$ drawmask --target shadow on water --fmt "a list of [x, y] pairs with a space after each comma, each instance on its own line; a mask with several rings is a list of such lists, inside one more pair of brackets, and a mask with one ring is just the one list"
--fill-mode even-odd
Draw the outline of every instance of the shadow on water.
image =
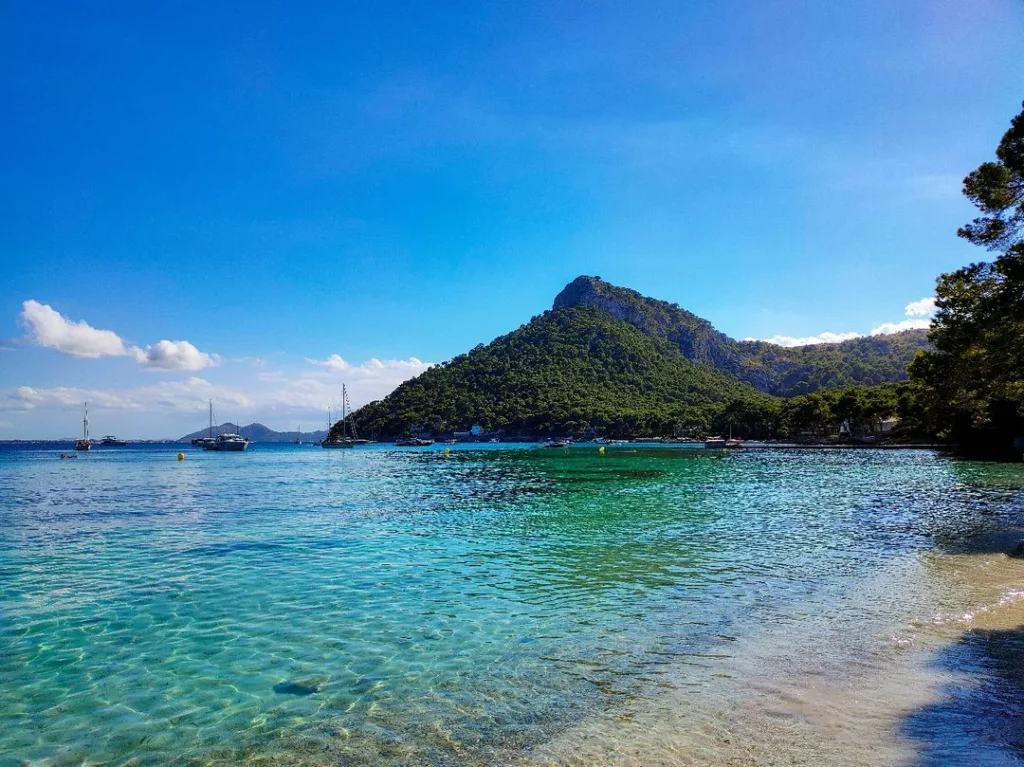
[[923, 767], [947, 767], [968, 764], [984, 767], [999, 767], [1024, 764], [1024, 625], [1009, 629], [974, 630], [965, 634], [958, 642], [941, 652], [935, 662], [938, 670], [952, 674], [954, 679], [940, 689], [940, 700], [909, 715], [902, 723], [901, 732], [919, 745], [919, 760], [914, 763]]

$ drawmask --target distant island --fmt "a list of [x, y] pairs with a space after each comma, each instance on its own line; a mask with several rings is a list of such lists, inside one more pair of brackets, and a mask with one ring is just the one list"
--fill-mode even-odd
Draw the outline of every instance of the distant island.
[[[304, 442], [318, 442], [324, 439], [327, 434], [326, 430], [307, 432], [292, 431], [282, 432], [275, 431], [258, 422], [243, 426], [241, 426], [228, 422], [214, 428], [215, 435], [224, 432], [236, 433], [253, 442], [294, 442], [298, 440]], [[194, 439], [210, 436], [208, 427], [179, 438], [177, 442], [187, 443]]]
[[569, 283], [555, 298], [552, 308], [508, 334], [439, 365], [406, 382], [382, 400], [368, 404], [351, 415], [363, 435], [384, 440], [405, 434], [452, 435], [478, 425], [487, 433], [508, 437], [597, 434], [614, 437], [695, 436], [732, 431], [739, 437], [788, 438], [799, 435], [825, 437], [843, 429], [856, 436], [876, 433], [883, 422], [895, 418], [909, 428], [912, 420], [900, 412], [908, 364], [929, 345], [926, 330], [854, 339], [840, 343], [790, 348], [759, 341], [738, 341], [716, 330], [711, 323], [671, 303], [654, 299], [590, 276], [582, 276]]

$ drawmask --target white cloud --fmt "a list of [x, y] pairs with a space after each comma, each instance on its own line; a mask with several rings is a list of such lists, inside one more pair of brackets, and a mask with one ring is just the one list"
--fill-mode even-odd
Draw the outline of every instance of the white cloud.
[[905, 308], [905, 315], [908, 317], [929, 317], [933, 315], [935, 311], [935, 297], [927, 297], [907, 304]]
[[250, 409], [256, 404], [250, 396], [229, 387], [215, 385], [204, 379], [194, 376], [182, 381], [170, 381], [129, 389], [88, 389], [77, 387], [59, 387], [41, 388], [26, 386], [17, 387], [0, 398], [0, 410], [21, 410], [78, 408], [87, 400], [90, 404], [90, 408], [129, 411], [178, 411], [195, 412], [204, 408], [209, 399], [239, 409]]
[[139, 364], [152, 368], [157, 368], [165, 370], [180, 370], [195, 371], [218, 365], [220, 357], [199, 351], [195, 346], [186, 341], [173, 341], [163, 340], [145, 350], [135, 349], [135, 356]]
[[[888, 322], [877, 325], [867, 335], [874, 336], [892, 334], [915, 329], [926, 329], [930, 327], [931, 317], [935, 311], [935, 297], [926, 297], [906, 304], [904, 311], [906, 319], [895, 322]], [[749, 338], [743, 339], [747, 341], [759, 340], [785, 347], [793, 347], [827, 343], [836, 343], [862, 337], [866, 335], [856, 331], [840, 332], [824, 332], [813, 336], [797, 337], [778, 335], [763, 339]]]
[[318, 360], [310, 358], [306, 358], [306, 362], [320, 367], [330, 372], [338, 372], [347, 370], [351, 367], [339, 354], [332, 354], [325, 360]]
[[861, 334], [854, 331], [844, 333], [840, 333], [824, 332], [814, 336], [800, 337], [796, 337], [777, 335], [764, 339], [757, 339], [749, 338], [744, 340], [762, 340], [766, 342], [785, 347], [791, 347], [820, 344], [829, 343], [838, 343], [843, 341], [861, 337]]
[[919, 329], [927, 329], [930, 325], [930, 319], [910, 318], [897, 322], [884, 323], [872, 329], [870, 335], [874, 336], [878, 335], [898, 333], [908, 330]]
[[295, 404], [302, 402], [312, 403], [315, 397], [325, 407], [327, 403], [340, 401], [340, 384], [346, 383], [352, 404], [356, 407], [385, 396], [402, 383], [422, 373], [436, 363], [425, 362], [417, 358], [385, 360], [372, 358], [358, 365], [349, 363], [337, 354], [332, 354], [323, 361], [306, 357], [306, 361], [321, 370], [305, 372], [297, 381], [291, 381], [286, 388], [278, 393], [279, 398]]
[[[351, 404], [354, 408], [385, 396], [401, 383], [431, 366], [413, 356], [405, 360], [382, 360], [373, 358], [361, 364], [331, 364], [330, 370], [262, 371], [255, 376], [246, 376], [242, 384], [220, 386], [196, 375], [181, 381], [170, 381], [124, 389], [90, 389], [75, 387], [38, 387], [24, 386], [0, 391], [0, 411], [75, 411], [87, 400], [91, 410], [128, 411], [136, 419], [159, 414], [182, 414], [171, 419], [182, 426], [182, 433], [193, 430], [195, 417], [203, 416], [209, 398], [220, 416], [234, 422], [257, 420], [266, 423], [276, 423], [285, 428], [296, 419], [320, 424], [329, 405], [337, 412], [340, 406], [341, 384], [346, 382]], [[310, 360], [323, 368], [326, 361]]]
[[327, 359], [321, 360], [306, 358], [307, 362], [320, 368], [328, 374], [343, 374], [347, 377], [359, 379], [382, 379], [395, 380], [399, 383], [423, 372], [434, 364], [422, 361], [414, 356], [404, 360], [381, 360], [377, 358], [371, 358], [365, 362], [358, 365], [354, 365], [346, 361], [339, 354], [331, 354]]
[[84, 321], [76, 322], [68, 319], [50, 306], [33, 300], [23, 302], [20, 318], [28, 333], [29, 339], [38, 345], [78, 358], [131, 357], [144, 367], [163, 370], [199, 370], [217, 365], [221, 359], [217, 356], [202, 352], [189, 342], [161, 340], [156, 344], [145, 348], [129, 345], [113, 331], [94, 328]]
[[31, 339], [40, 346], [51, 348], [74, 357], [95, 358], [110, 356], [132, 356], [132, 352], [119, 336], [112, 331], [95, 329], [84, 321], [74, 322], [67, 319], [51, 307], [33, 300], [28, 300], [23, 303], [21, 319], [27, 330]]

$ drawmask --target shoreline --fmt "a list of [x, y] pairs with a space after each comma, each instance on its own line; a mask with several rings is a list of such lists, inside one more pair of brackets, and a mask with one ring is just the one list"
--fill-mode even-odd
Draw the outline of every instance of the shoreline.
[[[921, 569], [933, 577], [933, 613], [890, 615], [891, 632], [869, 632], [851, 637], [822, 617], [810, 618], [796, 635], [754, 627], [719, 659], [717, 667], [694, 672], [696, 657], [677, 665], [677, 686], [639, 704], [632, 710], [607, 712], [566, 731], [515, 763], [521, 767], [607, 765], [626, 767], [778, 767], [782, 765], [826, 767], [898, 767], [908, 764], [943, 766], [964, 763], [964, 747], [989, 751], [987, 764], [1019, 763], [1005, 751], [1024, 744], [990, 743], [994, 729], [1012, 742], [1024, 713], [1024, 678], [1017, 672], [1006, 723], [988, 710], [999, 703], [970, 708], [979, 688], [992, 681], [991, 657], [1012, 646], [1015, 659], [1024, 648], [1024, 559], [991, 550], [994, 545], [1009, 549], [1024, 538], [1024, 528], [1014, 527], [977, 541], [977, 549], [950, 553], [934, 549], [905, 556], [877, 578], [859, 585], [867, 594], [890, 600], [909, 570]], [[831, 657], [831, 650], [845, 642], [841, 657]], [[910, 591], [894, 604], [913, 602]], [[954, 729], [969, 728], [970, 736]]]

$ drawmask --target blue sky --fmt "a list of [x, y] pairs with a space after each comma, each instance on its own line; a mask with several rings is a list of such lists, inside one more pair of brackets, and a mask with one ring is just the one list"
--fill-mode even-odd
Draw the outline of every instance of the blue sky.
[[[82, 397], [94, 400], [94, 426], [130, 437], [176, 436], [202, 425], [205, 399], [217, 398], [223, 419], [312, 426], [342, 380], [351, 382], [356, 403], [380, 395], [408, 375], [514, 328], [548, 307], [560, 287], [579, 274], [591, 274], [681, 304], [735, 337], [808, 337], [859, 332], [906, 320], [905, 305], [931, 295], [936, 275], [984, 255], [954, 237], [973, 210], [958, 194], [961, 177], [990, 155], [1024, 96], [1024, 5], [1015, 0], [804, 2], [581, 2], [290, 4], [44, 4], [14, 1], [0, 5], [0, 172], [0, 268], [0, 438], [73, 434]], [[116, 336], [90, 336], [79, 323]]]

